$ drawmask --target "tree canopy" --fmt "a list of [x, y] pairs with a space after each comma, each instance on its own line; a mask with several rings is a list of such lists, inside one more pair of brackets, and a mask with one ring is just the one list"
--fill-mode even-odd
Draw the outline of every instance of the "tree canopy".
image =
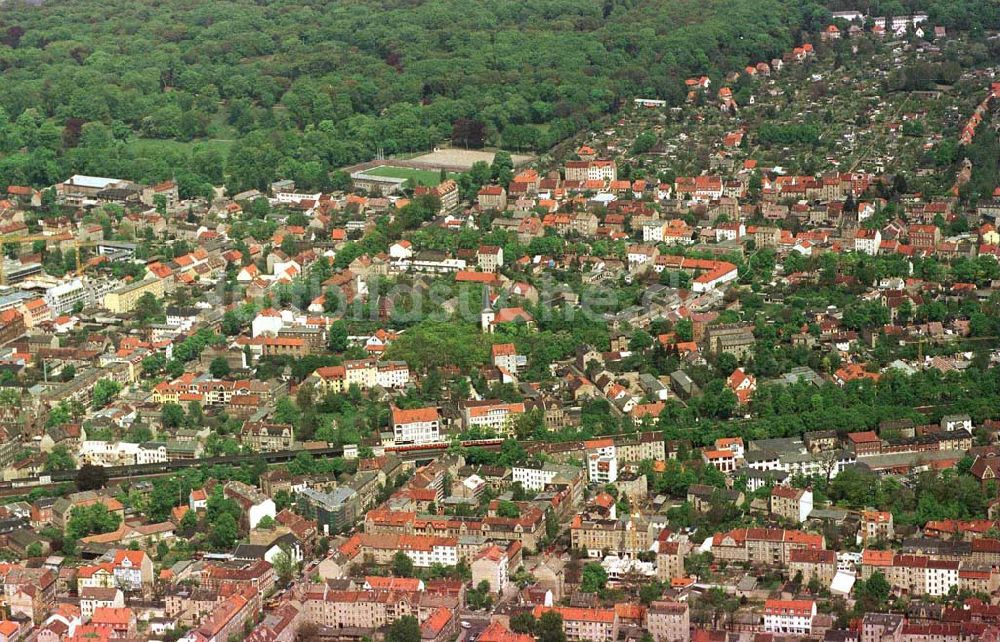
[[634, 95], [663, 98], [674, 104], [684, 101], [684, 78], [695, 74], [714, 73], [773, 58], [791, 48], [800, 29], [826, 14], [818, 4], [776, 0], [729, 0], [640, 3], [621, 0], [582, 3], [571, 0], [491, 1], [430, 0], [420, 3], [374, 0], [346, 3], [254, 2], [239, 0], [197, 5], [174, 0], [154, 4], [84, 0], [39, 5], [8, 3], [4, 7], [6, 35], [0, 42], [0, 61], [6, 90], [0, 98], [0, 183], [49, 185], [74, 172], [150, 181], [177, 178], [182, 197], [206, 195], [213, 184], [225, 183], [234, 189], [261, 188], [279, 176], [292, 178], [304, 189], [330, 189], [332, 169], [372, 157], [379, 147], [387, 154], [429, 149], [448, 137], [461, 146], [504, 145], [512, 149], [541, 150], [566, 137]]

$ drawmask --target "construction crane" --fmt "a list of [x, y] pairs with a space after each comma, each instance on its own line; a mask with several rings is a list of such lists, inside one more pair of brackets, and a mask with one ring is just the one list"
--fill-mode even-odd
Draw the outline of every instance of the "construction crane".
[[[60, 245], [65, 242], [70, 243], [75, 254], [76, 260], [76, 275], [79, 276], [86, 270], [81, 260], [80, 251], [81, 247], [93, 247], [98, 245], [103, 241], [94, 241], [74, 239], [68, 239], [64, 240], [53, 236], [39, 235], [7, 235], [5, 236], [0, 236], [0, 248], [9, 244], [21, 245], [27, 243], [32, 243], [37, 241], [52, 242], [58, 242]], [[6, 269], [5, 271], [6, 255], [0, 261], [0, 285], [6, 285]]]

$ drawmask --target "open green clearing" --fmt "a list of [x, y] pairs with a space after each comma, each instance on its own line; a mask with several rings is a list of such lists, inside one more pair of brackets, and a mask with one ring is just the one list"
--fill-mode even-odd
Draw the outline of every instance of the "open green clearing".
[[[415, 169], [385, 165], [370, 169], [364, 172], [371, 175], [394, 178], [410, 179], [416, 184], [420, 184], [430, 187], [437, 186], [441, 181], [440, 171]], [[449, 173], [448, 176], [452, 178], [456, 178], [457, 174]]]

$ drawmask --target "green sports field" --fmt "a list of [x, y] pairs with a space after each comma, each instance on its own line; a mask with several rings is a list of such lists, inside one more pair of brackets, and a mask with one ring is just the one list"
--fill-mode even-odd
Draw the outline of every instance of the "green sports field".
[[[431, 188], [441, 183], [440, 171], [415, 169], [385, 165], [366, 170], [364, 173], [376, 176], [407, 179], [411, 179], [416, 184], [421, 184]], [[455, 177], [455, 174], [449, 174], [449, 177]]]

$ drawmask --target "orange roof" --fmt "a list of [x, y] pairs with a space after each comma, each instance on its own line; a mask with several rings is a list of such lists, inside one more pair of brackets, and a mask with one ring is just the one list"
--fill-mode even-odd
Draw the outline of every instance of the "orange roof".
[[492, 356], [505, 356], [516, 355], [516, 346], [512, 343], [504, 343], [502, 344], [494, 344], [491, 349], [492, 353]]
[[132, 566], [138, 566], [142, 565], [144, 561], [149, 559], [144, 551], [122, 550], [118, 550], [114, 558], [114, 564], [119, 567], [127, 559]]
[[640, 620], [644, 618], [646, 609], [645, 607], [639, 604], [623, 603], [616, 603], [614, 606], [614, 610], [618, 617], [624, 619]]
[[653, 417], [658, 417], [665, 407], [664, 402], [653, 402], [655, 403], [639, 404], [634, 407], [630, 413], [633, 418], [641, 419], [648, 416]]
[[791, 615], [798, 614], [811, 614], [816, 604], [811, 600], [766, 600], [764, 610], [765, 614], [779, 614], [783, 615], [787, 614]]
[[894, 555], [892, 551], [886, 551], [867, 549], [863, 551], [862, 558], [862, 564], [872, 566], [892, 566]]
[[864, 431], [860, 432], [847, 433], [847, 437], [853, 444], [878, 442], [880, 441], [876, 433], [872, 431]]
[[480, 272], [469, 270], [461, 270], [455, 273], [455, 282], [490, 283], [498, 282], [499, 278], [495, 273], [489, 272]]
[[92, 566], [82, 566], [77, 569], [77, 576], [83, 578], [89, 578], [99, 573], [104, 573], [111, 574], [113, 571], [113, 565], [106, 563]]
[[134, 617], [131, 608], [96, 607], [91, 619], [91, 623], [96, 624], [101, 624], [113, 626], [128, 626]]
[[439, 415], [437, 407], [427, 407], [412, 409], [402, 409], [392, 406], [392, 421], [394, 425], [422, 422], [433, 422], [439, 420]]
[[615, 504], [615, 499], [608, 493], [603, 491], [594, 496], [593, 503], [604, 508], [609, 508]]
[[453, 615], [451, 610], [443, 606], [436, 609], [423, 623], [421, 626], [423, 632], [431, 633], [435, 637], [439, 634], [452, 619]]
[[374, 576], [365, 576], [365, 583], [373, 589], [386, 589], [391, 590], [414, 591], [420, 590], [421, 580], [417, 578], [405, 578]]
[[515, 633], [506, 628], [500, 621], [492, 621], [489, 625], [480, 635], [479, 642], [534, 642], [534, 637], [527, 634], [521, 634]]
[[581, 621], [611, 624], [615, 621], [616, 613], [614, 609], [594, 608], [596, 609], [571, 607], [547, 607], [539, 605], [534, 607], [533, 612], [534, 617], [537, 619], [543, 614], [549, 611], [554, 611], [560, 614], [564, 621]]

